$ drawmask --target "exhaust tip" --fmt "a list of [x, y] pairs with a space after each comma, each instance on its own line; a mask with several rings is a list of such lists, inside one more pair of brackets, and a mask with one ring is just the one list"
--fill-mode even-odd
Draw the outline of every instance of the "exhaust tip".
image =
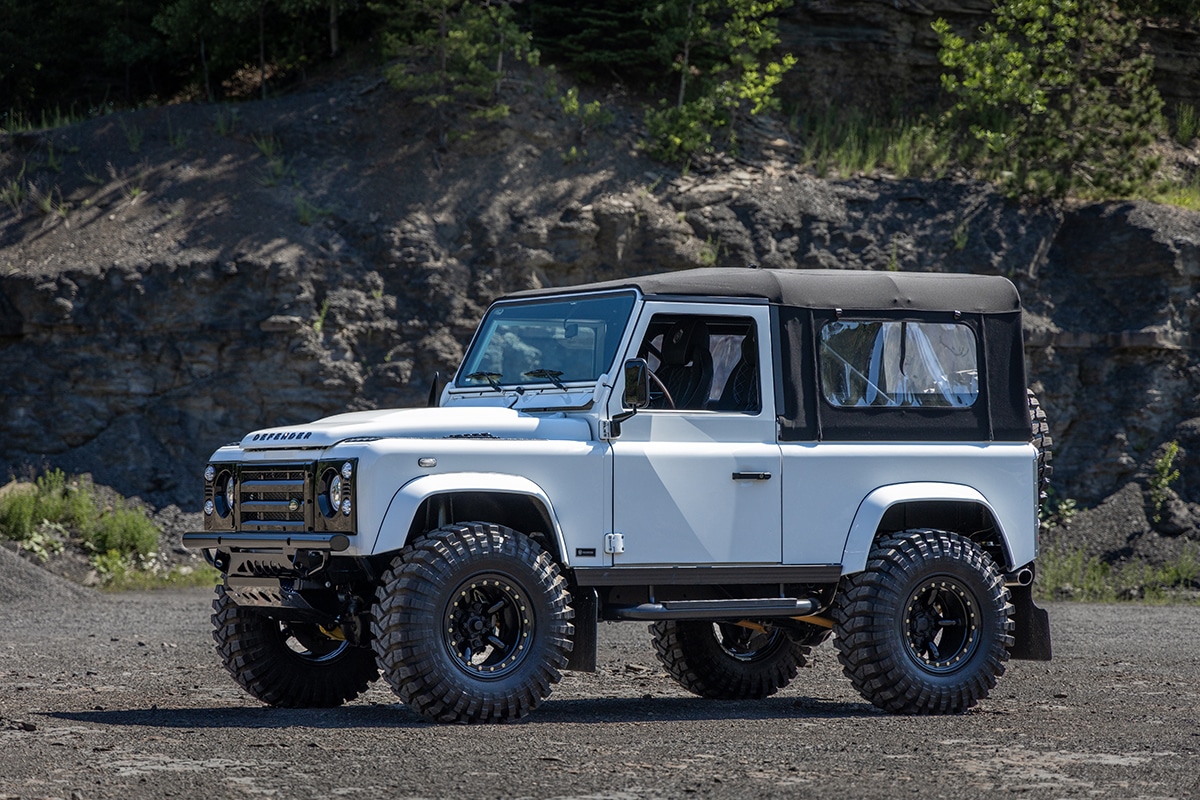
[[1005, 579], [1006, 585], [1013, 585], [1025, 587], [1032, 584], [1034, 577], [1034, 573], [1032, 569], [1028, 567], [1023, 567], [1015, 572], [1006, 574]]

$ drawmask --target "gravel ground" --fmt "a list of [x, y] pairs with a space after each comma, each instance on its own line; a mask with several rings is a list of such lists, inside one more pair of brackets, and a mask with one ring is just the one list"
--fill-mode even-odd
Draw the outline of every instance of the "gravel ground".
[[0, 647], [0, 798], [154, 798], [501, 797], [672, 798], [687, 794], [706, 797], [1089, 797], [1195, 798], [1200, 792], [1200, 668], [1193, 644], [1200, 639], [1200, 608], [1184, 606], [1058, 604], [1050, 608], [1057, 655], [1051, 663], [1013, 662], [991, 698], [967, 715], [927, 718], [891, 717], [862, 702], [844, 677], [828, 643], [788, 689], [763, 702], [714, 702], [686, 695], [656, 665], [643, 624], [602, 625], [599, 672], [567, 674], [544, 705], [523, 723], [477, 727], [430, 725], [399, 703], [380, 681], [355, 703], [336, 710], [279, 710], [264, 707], [241, 692], [222, 669], [209, 638], [209, 592], [191, 591], [103, 595], [73, 586], [0, 550], [0, 603], [9, 617]]

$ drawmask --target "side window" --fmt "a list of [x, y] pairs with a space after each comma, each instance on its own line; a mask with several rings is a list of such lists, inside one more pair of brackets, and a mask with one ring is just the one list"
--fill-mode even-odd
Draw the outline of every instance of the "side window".
[[819, 357], [822, 392], [826, 401], [837, 407], [968, 407], [974, 405], [979, 395], [976, 336], [966, 324], [907, 321], [839, 320], [825, 324], [820, 331]]
[[651, 371], [659, 380], [651, 385], [652, 407], [661, 409], [726, 411], [757, 414], [761, 409], [761, 382], [758, 361], [758, 338], [754, 319], [745, 317], [657, 314], [652, 319], [639, 350], [639, 356], [647, 359]]

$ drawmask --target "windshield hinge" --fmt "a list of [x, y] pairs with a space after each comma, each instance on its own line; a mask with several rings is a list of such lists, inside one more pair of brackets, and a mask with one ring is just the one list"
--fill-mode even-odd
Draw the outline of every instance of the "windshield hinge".
[[612, 420], [601, 420], [600, 425], [600, 438], [603, 440], [613, 440], [619, 438], [621, 434], [621, 423], [635, 415], [637, 410], [633, 409], [625, 411], [613, 416]]

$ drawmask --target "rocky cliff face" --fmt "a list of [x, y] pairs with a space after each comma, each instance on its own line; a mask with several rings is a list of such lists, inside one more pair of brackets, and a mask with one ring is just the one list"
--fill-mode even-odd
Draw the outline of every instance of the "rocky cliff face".
[[[1142, 202], [1061, 208], [1013, 205], [984, 184], [950, 180], [816, 179], [789, 160], [793, 144], [781, 129], [764, 124], [747, 144], [744, 158], [692, 175], [673, 174], [635, 154], [633, 114], [588, 139], [554, 102], [531, 90], [511, 120], [445, 146], [424, 136], [431, 123], [372, 83], [358, 81], [322, 92], [245, 107], [231, 132], [210, 106], [173, 107], [0, 141], [2, 178], [53, 153], [75, 153], [77, 165], [30, 172], [34, 184], [69, 206], [43, 214], [32, 202], [0, 212], [0, 463], [15, 472], [46, 465], [93, 473], [97, 480], [157, 503], [196, 508], [200, 473], [211, 450], [255, 427], [302, 421], [348, 409], [423, 404], [435, 370], [452, 371], [486, 303], [506, 291], [720, 263], [792, 268], [943, 270], [1003, 274], [1016, 281], [1026, 304], [1030, 381], [1044, 398], [1058, 446], [1056, 484], [1059, 494], [1092, 505], [1145, 478], [1168, 440], [1181, 443], [1183, 472], [1159, 528], [1190, 531], [1200, 496], [1200, 362], [1192, 334], [1200, 320], [1200, 214]], [[130, 125], [145, 132], [136, 153], [128, 144]]]

